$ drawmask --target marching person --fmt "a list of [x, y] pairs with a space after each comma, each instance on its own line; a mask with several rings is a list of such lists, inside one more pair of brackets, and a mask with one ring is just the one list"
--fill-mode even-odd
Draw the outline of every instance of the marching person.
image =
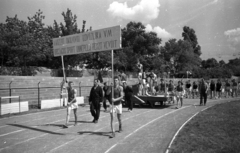
[[107, 82], [104, 82], [103, 90], [104, 92], [103, 105], [104, 110], [106, 113], [107, 109], [107, 106], [106, 101], [108, 100], [109, 102], [109, 91], [108, 93], [109, 89], [110, 88], [112, 87], [108, 87]]
[[78, 105], [76, 99], [77, 94], [77, 90], [72, 87], [73, 86], [73, 82], [71, 81], [69, 81], [68, 84], [67, 91], [68, 95], [67, 98], [68, 96], [67, 100], [68, 98], [67, 102], [68, 100], [67, 106], [67, 110], [66, 125], [65, 123], [64, 128], [68, 128], [68, 123], [70, 119], [71, 110], [73, 110], [75, 119], [75, 123], [74, 126], [78, 125], [77, 124], [77, 111]]
[[99, 85], [99, 81], [98, 79], [94, 79], [94, 85], [91, 90], [90, 93], [89, 99], [90, 109], [91, 113], [93, 117], [94, 118], [92, 122], [94, 123], [98, 123], [98, 121], [100, 114], [100, 110], [101, 106], [100, 103], [102, 102], [103, 98], [103, 93], [102, 89]]
[[[200, 84], [199, 85], [200, 99], [200, 105], [204, 105], [202, 104], [206, 105], [207, 99], [208, 88], [209, 88], [208, 84], [202, 77]], [[203, 101], [204, 98], [204, 103]]]
[[210, 87], [210, 97], [211, 99], [216, 98], [215, 93], [216, 88], [216, 84], [215, 84], [214, 80], [211, 80]]
[[133, 103], [131, 99], [132, 99], [132, 97], [133, 91], [131, 87], [127, 85], [126, 81], [121, 82], [123, 83], [123, 88], [125, 96], [125, 102], [127, 103], [128, 107], [128, 111], [131, 112], [133, 108]]
[[142, 80], [143, 70], [143, 66], [138, 59], [137, 64], [137, 66], [136, 64], [138, 71], [138, 79], [140, 83]]
[[192, 97], [194, 100], [195, 95], [197, 98], [198, 94], [198, 86], [196, 82], [194, 80], [192, 90]]
[[166, 83], [165, 83], [163, 78], [161, 78], [159, 86], [161, 87], [159, 87], [160, 89], [160, 93], [165, 93]]
[[191, 96], [191, 83], [189, 79], [186, 83], [185, 87], [186, 91], [186, 98], [190, 98]]
[[[118, 77], [114, 77], [114, 89], [113, 96], [114, 96], [111, 101], [112, 107], [110, 111], [111, 120], [111, 124], [112, 136], [111, 134], [110, 138], [114, 138], [115, 137], [114, 120], [114, 113], [117, 113], [117, 117], [119, 124], [119, 133], [122, 132], [122, 124], [121, 120], [122, 108], [122, 104], [121, 100], [122, 101], [124, 97], [123, 87], [119, 84], [120, 81]], [[112, 96], [112, 93], [111, 94]]]
[[238, 85], [236, 81], [235, 80], [234, 78], [232, 81], [232, 97], [237, 97], [238, 95], [237, 91], [238, 87]]
[[185, 89], [184, 91], [183, 85], [181, 81], [178, 81], [178, 84], [176, 88], [177, 103], [176, 109], [180, 108], [177, 106], [179, 106], [178, 102], [179, 104], [179, 99], [181, 103], [180, 106], [181, 108], [183, 104], [183, 99], [184, 93]]
[[175, 99], [174, 96], [175, 98], [174, 88], [175, 90], [174, 85], [172, 80], [170, 80], [167, 88], [167, 93], [169, 97], [169, 104], [172, 100], [173, 104], [175, 103]]
[[232, 94], [231, 93], [230, 90], [231, 92], [230, 88], [231, 90], [231, 85], [229, 81], [228, 80], [227, 78], [226, 81], [225, 86], [226, 98], [230, 98], [228, 97]]
[[217, 98], [221, 99], [222, 91], [222, 84], [220, 79], [218, 79], [216, 85], [216, 90]]

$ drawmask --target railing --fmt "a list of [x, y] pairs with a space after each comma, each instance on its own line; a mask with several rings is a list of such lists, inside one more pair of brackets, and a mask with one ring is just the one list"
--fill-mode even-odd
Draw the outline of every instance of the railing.
[[[37, 87], [31, 87], [17, 88], [13, 88], [11, 87], [12, 81], [8, 84], [8, 88], [0, 88], [0, 92], [6, 90], [4, 91], [9, 91], [9, 93], [10, 94], [6, 95], [0, 97], [8, 97], [6, 96], [12, 97], [13, 90], [28, 90], [30, 89], [37, 90], [37, 107], [40, 108], [40, 103], [41, 93], [41, 89], [59, 89], [59, 95], [61, 99], [61, 95], [60, 91], [61, 89], [60, 85], [59, 87], [53, 86], [55, 87], [41, 87], [40, 84], [42, 82], [38, 82], [37, 85]], [[78, 86], [73, 86], [73, 88], [78, 89], [79, 89], [78, 94], [78, 96], [82, 96], [82, 91], [80, 91], [84, 88], [90, 88], [93, 86], [81, 86], [81, 81], [80, 83], [79, 81]], [[9, 100], [10, 104], [12, 102], [10, 97]], [[21, 96], [23, 95], [19, 95], [17, 96]], [[29, 95], [28, 93], [27, 95]]]

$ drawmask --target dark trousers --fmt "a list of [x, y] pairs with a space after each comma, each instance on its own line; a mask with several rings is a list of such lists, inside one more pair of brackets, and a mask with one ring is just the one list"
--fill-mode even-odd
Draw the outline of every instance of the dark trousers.
[[131, 110], [133, 109], [133, 103], [131, 99], [131, 96], [127, 97], [125, 97], [126, 102], [128, 106], [128, 109]]
[[103, 108], [106, 110], [107, 109], [106, 100], [107, 100], [104, 96], [103, 104]]
[[103, 102], [103, 107], [106, 111], [107, 107], [107, 103], [106, 105], [107, 100], [108, 100], [110, 104], [110, 96], [105, 96]]
[[98, 120], [100, 115], [100, 105], [101, 107], [100, 103], [91, 103], [90, 108], [91, 113], [94, 118], [94, 120]]
[[207, 99], [207, 93], [205, 92], [201, 92], [200, 95], [200, 106], [203, 102], [202, 103], [203, 100], [204, 98], [204, 105], [206, 105]]

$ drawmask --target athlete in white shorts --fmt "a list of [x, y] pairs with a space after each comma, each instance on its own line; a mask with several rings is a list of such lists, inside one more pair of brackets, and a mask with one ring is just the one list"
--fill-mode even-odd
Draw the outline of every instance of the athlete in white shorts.
[[68, 128], [68, 123], [70, 118], [71, 110], [73, 110], [75, 119], [75, 124], [73, 125], [77, 125], [77, 111], [78, 105], [76, 99], [77, 93], [76, 89], [74, 89], [72, 88], [73, 84], [73, 83], [74, 82], [70, 81], [69, 80], [67, 89], [68, 97], [67, 110], [66, 125], [65, 123], [64, 128]]
[[[119, 79], [118, 77], [114, 77], [114, 89], [112, 101], [111, 104], [112, 102], [112, 107], [110, 111], [111, 120], [111, 124], [112, 134], [110, 137], [111, 138], [115, 137], [114, 122], [114, 113], [117, 113], [117, 116], [119, 124], [119, 134], [122, 130], [122, 124], [121, 119], [122, 109], [122, 105], [121, 101], [123, 100], [124, 96], [123, 87], [119, 85]], [[111, 94], [112, 96], [112, 93]]]
[[184, 91], [182, 83], [181, 81], [178, 81], [178, 84], [176, 88], [177, 103], [177, 108], [176, 106], [177, 110], [179, 108], [178, 105], [180, 99], [181, 105], [180, 104], [181, 108], [183, 104], [183, 97], [185, 93], [185, 89]]

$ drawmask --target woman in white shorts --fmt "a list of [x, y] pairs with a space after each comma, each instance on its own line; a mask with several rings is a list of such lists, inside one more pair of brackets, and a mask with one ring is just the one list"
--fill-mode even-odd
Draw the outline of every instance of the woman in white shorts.
[[179, 108], [178, 105], [179, 99], [181, 103], [180, 107], [181, 106], [182, 108], [183, 102], [183, 97], [185, 92], [183, 88], [182, 82], [180, 81], [178, 81], [178, 84], [176, 88], [176, 92], [177, 102], [177, 108], [176, 106], [177, 110]]

